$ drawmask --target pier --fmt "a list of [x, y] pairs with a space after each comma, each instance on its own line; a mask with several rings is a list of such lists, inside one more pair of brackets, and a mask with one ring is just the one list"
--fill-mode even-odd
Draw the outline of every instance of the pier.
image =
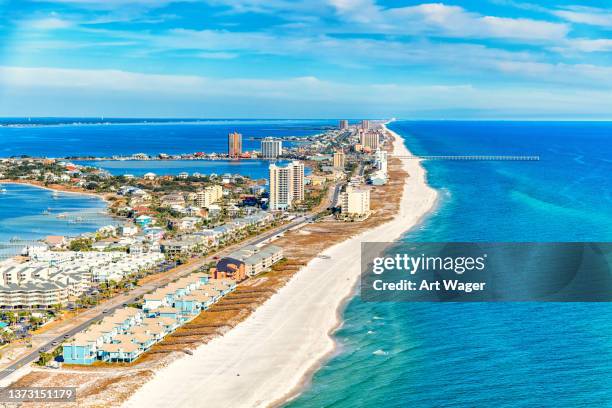
[[390, 155], [393, 157], [401, 159], [424, 160], [436, 160], [459, 161], [531, 161], [539, 161], [541, 156], [506, 155], [429, 155], [422, 156], [406, 155]]

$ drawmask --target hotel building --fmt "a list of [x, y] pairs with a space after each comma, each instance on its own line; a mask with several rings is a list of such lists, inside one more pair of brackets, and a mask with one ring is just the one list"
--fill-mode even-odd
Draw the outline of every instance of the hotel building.
[[242, 134], [235, 132], [228, 134], [228, 156], [232, 158], [237, 158], [241, 156], [242, 152]]
[[265, 159], [275, 159], [281, 155], [282, 155], [282, 141], [280, 140], [269, 137], [265, 137], [261, 142], [261, 147], [262, 157]]
[[270, 210], [287, 210], [296, 201], [300, 201], [304, 200], [304, 164], [298, 161], [294, 161], [285, 166], [279, 166], [273, 163], [269, 167], [270, 189]]
[[362, 128], [365, 132], [366, 131], [370, 129], [370, 121], [368, 120], [362, 120], [361, 123], [361, 130]]
[[339, 129], [343, 130], [348, 129], [348, 120], [340, 120], [339, 125]]

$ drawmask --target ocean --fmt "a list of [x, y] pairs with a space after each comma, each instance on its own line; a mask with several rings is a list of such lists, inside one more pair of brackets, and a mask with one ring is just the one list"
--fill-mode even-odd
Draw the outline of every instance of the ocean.
[[0, 120], [0, 157], [27, 155], [41, 157], [61, 157], [80, 156], [109, 157], [115, 155], [126, 156], [138, 153], [156, 155], [160, 153], [175, 154], [200, 152], [213, 153], [227, 153], [227, 134], [236, 131], [243, 134], [243, 150], [259, 149], [261, 140], [253, 140], [252, 137], [308, 136], [320, 133], [332, 126], [337, 126], [338, 122], [330, 120], [247, 120], [243, 119], [211, 120], [186, 119], [182, 120], [160, 119], [120, 119], [64, 118], [32, 119], [32, 122], [22, 119], [8, 118]]
[[87, 232], [92, 232], [105, 225], [116, 224], [117, 221], [105, 213], [106, 205], [104, 201], [96, 197], [70, 193], [59, 193], [54, 196], [52, 191], [31, 186], [15, 184], [2, 184], [6, 192], [0, 194], [0, 259], [18, 254], [23, 246], [33, 241], [52, 235], [74, 236]]
[[[609, 386], [612, 382], [612, 303], [366, 303], [357, 296], [349, 302], [343, 314], [344, 323], [335, 335], [338, 352], [318, 370], [304, 392], [285, 406], [290, 408], [339, 407], [543, 407], [611, 406], [612, 402]], [[424, 163], [430, 184], [441, 192], [439, 206], [421, 225], [402, 236], [404, 242], [477, 241], [555, 242], [586, 241], [610, 241], [612, 237], [612, 123], [566, 122], [505, 122], [399, 121], [388, 126], [403, 136], [410, 150], [417, 155], [539, 155], [539, 162], [428, 161]]]

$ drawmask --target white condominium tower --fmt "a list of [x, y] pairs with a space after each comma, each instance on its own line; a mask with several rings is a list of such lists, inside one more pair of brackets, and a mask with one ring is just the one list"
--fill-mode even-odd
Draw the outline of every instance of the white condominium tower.
[[285, 166], [280, 166], [273, 164], [269, 165], [270, 189], [270, 210], [287, 210], [296, 201], [302, 201], [304, 198], [304, 164], [298, 161], [294, 161]]
[[304, 200], [304, 166], [302, 162], [298, 161], [294, 161], [289, 165], [292, 169], [292, 186], [293, 200], [302, 201]]
[[340, 196], [341, 210], [343, 214], [361, 216], [368, 215], [370, 211], [370, 189], [356, 188], [351, 186], [347, 186], [346, 191], [341, 193]]
[[266, 159], [274, 159], [281, 155], [282, 155], [282, 141], [271, 137], [265, 137], [261, 142], [261, 149], [262, 157]]

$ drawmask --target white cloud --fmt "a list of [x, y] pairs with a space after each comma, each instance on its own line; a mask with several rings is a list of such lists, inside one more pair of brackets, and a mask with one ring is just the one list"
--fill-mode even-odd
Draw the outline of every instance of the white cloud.
[[132, 7], [147, 8], [151, 9], [164, 7], [171, 3], [195, 1], [198, 0], [34, 0], [43, 3], [60, 3], [70, 5], [77, 7], [99, 10], [103, 10], [116, 9], [126, 7]]
[[[127, 116], [134, 115], [161, 116], [168, 115], [208, 117], [221, 115], [239, 117], [250, 117], [257, 114], [271, 117], [281, 115], [295, 116], [334, 117], [348, 115], [398, 116], [428, 112], [472, 110], [483, 113], [493, 112], [506, 118], [510, 114], [535, 115], [539, 114], [610, 115], [607, 106], [612, 105], [612, 94], [603, 90], [581, 91], [560, 89], [546, 90], [530, 87], [479, 87], [469, 84], [442, 85], [438, 84], [405, 85], [392, 83], [352, 84], [327, 81], [312, 77], [297, 77], [272, 80], [237, 78], [216, 78], [182, 75], [159, 75], [113, 70], [84, 70], [47, 68], [0, 67], [0, 108], [8, 114], [19, 115], [49, 114], [58, 115], [85, 115], [98, 114]], [[47, 102], [62, 99], [61, 105]], [[535, 70], [548, 70], [536, 65]], [[506, 69], [525, 69], [521, 66]], [[22, 111], [16, 111], [20, 106], [24, 107]]]
[[602, 27], [612, 27], [612, 11], [608, 9], [580, 6], [568, 6], [561, 9], [550, 11], [555, 15], [570, 22], [583, 24]]
[[73, 26], [72, 22], [68, 20], [53, 16], [49, 17], [36, 19], [22, 20], [19, 24], [22, 28], [36, 30], [49, 30], [62, 29], [69, 28]]
[[204, 59], [210, 59], [225, 60], [234, 59], [240, 56], [236, 53], [222, 52], [202, 52], [195, 55], [198, 57]]
[[440, 3], [430, 3], [415, 6], [387, 9], [383, 11], [383, 20], [397, 32], [412, 33], [422, 33], [437, 36], [445, 36], [461, 38], [496, 38], [512, 40], [520, 40], [525, 42], [542, 41], [557, 41], [564, 38], [570, 29], [566, 24], [554, 23], [545, 21], [521, 18], [511, 18], [483, 15], [468, 11], [458, 6], [450, 6]]
[[568, 24], [521, 18], [511, 18], [479, 14], [458, 6], [447, 5], [443, 3], [425, 3], [413, 6], [401, 7], [383, 7], [373, 0], [319, 0], [299, 1], [271, 0], [207, 0], [209, 4], [226, 6], [238, 13], [254, 12], [259, 13], [274, 13], [278, 16], [292, 20], [310, 18], [313, 24], [320, 23], [320, 18], [338, 17], [338, 21], [325, 26], [317, 26], [313, 28], [338, 32], [363, 32], [379, 34], [408, 35], [415, 35], [419, 34], [463, 38], [495, 38], [527, 42], [540, 41], [555, 41], [564, 38], [569, 30]]
[[568, 40], [564, 46], [554, 49], [559, 52], [576, 51], [589, 53], [594, 52], [608, 52], [612, 51], [612, 39], [594, 39], [581, 38], [575, 39]]

